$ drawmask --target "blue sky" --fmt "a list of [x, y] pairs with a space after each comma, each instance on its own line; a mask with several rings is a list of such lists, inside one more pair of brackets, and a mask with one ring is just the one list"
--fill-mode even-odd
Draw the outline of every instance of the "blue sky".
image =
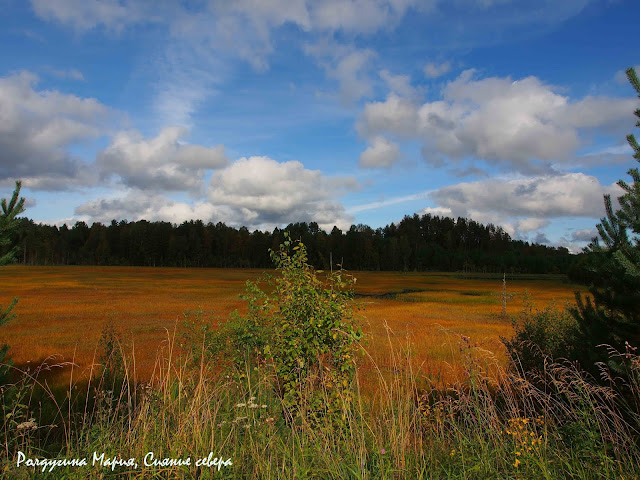
[[602, 194], [620, 194], [616, 183], [634, 163], [624, 137], [635, 129], [633, 113], [639, 102], [622, 71], [640, 63], [636, 45], [640, 12], [634, 0], [539, 0], [240, 0], [234, 1], [0, 0], [0, 194], [7, 196], [15, 179], [22, 178], [30, 219], [53, 224], [142, 219], [180, 222], [193, 218], [267, 230], [296, 221], [316, 221], [324, 228], [362, 223], [375, 227], [398, 221], [405, 215], [428, 213], [466, 217], [502, 225], [513, 237], [579, 250], [595, 233], [595, 225], [603, 214]]

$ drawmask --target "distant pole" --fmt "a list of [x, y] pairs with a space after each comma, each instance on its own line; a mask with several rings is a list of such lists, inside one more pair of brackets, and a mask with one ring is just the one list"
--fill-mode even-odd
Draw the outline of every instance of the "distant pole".
[[503, 284], [502, 305], [502, 315], [506, 317], [506, 306], [507, 300], [506, 279], [506, 273], [503, 273]]

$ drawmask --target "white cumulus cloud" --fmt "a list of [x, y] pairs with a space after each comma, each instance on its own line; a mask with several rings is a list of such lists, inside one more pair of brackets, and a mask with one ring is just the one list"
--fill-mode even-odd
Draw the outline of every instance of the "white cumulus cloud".
[[22, 178], [26, 187], [37, 189], [63, 189], [78, 185], [93, 184], [97, 179], [90, 166], [70, 153], [69, 147], [100, 136], [106, 132], [110, 109], [93, 98], [84, 98], [51, 90], [37, 90], [38, 77], [28, 71], [0, 78], [0, 180]]
[[637, 101], [631, 98], [588, 97], [573, 101], [534, 76], [515, 81], [508, 78], [493, 77], [475, 80], [473, 70], [467, 70], [456, 79], [448, 83], [442, 92], [442, 99], [421, 104], [390, 94], [385, 101], [368, 103], [365, 107], [357, 124], [358, 131], [366, 138], [374, 138], [379, 135], [389, 135], [421, 141], [424, 160], [439, 165], [445, 157], [449, 162], [461, 162], [470, 157], [483, 160], [492, 164], [526, 173], [538, 173], [551, 170], [551, 163], [558, 165], [574, 163], [576, 150], [584, 143], [583, 136], [595, 129], [618, 133], [628, 125], [629, 112], [637, 106]]
[[596, 177], [580, 173], [565, 173], [567, 174], [517, 178], [508, 180], [496, 178], [442, 187], [432, 192], [431, 196], [439, 206], [450, 208], [455, 215], [468, 216], [475, 219], [474, 213], [486, 213], [491, 212], [506, 217], [528, 217], [529, 226], [533, 220], [529, 217], [541, 219], [555, 218], [568, 216], [575, 217], [600, 217], [604, 213], [603, 194], [619, 195], [621, 191], [616, 184], [601, 185]]
[[300, 162], [294, 161], [280, 163], [267, 157], [250, 157], [237, 160], [223, 169], [215, 171], [211, 178], [207, 199], [190, 203], [175, 200], [157, 191], [129, 189], [123, 193], [90, 201], [75, 209], [76, 218], [107, 223], [113, 219], [137, 220], [141, 219], [170, 221], [175, 224], [194, 219], [216, 223], [220, 221], [234, 227], [245, 226], [252, 229], [272, 229], [293, 222], [316, 222], [323, 228], [329, 230], [335, 225], [345, 230], [352, 224], [353, 218], [346, 213], [343, 206], [336, 198], [351, 190], [357, 189], [359, 185], [353, 177], [335, 178], [325, 176], [321, 171], [306, 169]]
[[361, 154], [359, 163], [361, 167], [367, 167], [371, 168], [376, 167], [389, 167], [394, 164], [399, 157], [400, 153], [397, 144], [394, 143], [383, 137], [379, 136], [373, 139], [370, 146]]
[[233, 210], [233, 223], [254, 226], [275, 226], [297, 221], [315, 221], [323, 228], [330, 228], [334, 225], [341, 227], [348, 227], [353, 219], [345, 213], [344, 208], [335, 198], [360, 186], [353, 177], [339, 178], [326, 177], [321, 171], [306, 169], [300, 162], [292, 161], [281, 163], [267, 157], [250, 157], [237, 160], [227, 168], [214, 173], [210, 181], [209, 199], [213, 205], [223, 205]]
[[97, 164], [103, 177], [117, 176], [124, 185], [145, 190], [197, 191], [203, 187], [203, 181], [206, 171], [223, 167], [228, 163], [224, 146], [206, 147], [181, 143], [181, 139], [187, 135], [187, 129], [183, 127], [166, 127], [154, 138], [146, 139], [137, 131], [123, 131], [115, 135], [109, 146], [98, 155]]
[[135, 221], [144, 219], [150, 221], [166, 221], [179, 224], [185, 221], [199, 219], [205, 222], [216, 222], [227, 217], [230, 213], [207, 202], [198, 202], [192, 205], [182, 202], [175, 201], [163, 195], [136, 190], [132, 190], [122, 195], [96, 199], [79, 206], [75, 210], [76, 219], [69, 219], [69, 223], [79, 218], [92, 222], [100, 222], [107, 225], [111, 220], [122, 220]]

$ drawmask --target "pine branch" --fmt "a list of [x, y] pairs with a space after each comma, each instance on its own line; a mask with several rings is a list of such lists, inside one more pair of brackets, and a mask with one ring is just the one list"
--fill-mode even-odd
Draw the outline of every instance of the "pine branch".
[[0, 306], [0, 326], [4, 325], [5, 324], [14, 318], [15, 318], [15, 313], [12, 313], [13, 308], [14, 308], [18, 301], [18, 300], [19, 299], [15, 298], [13, 300], [6, 309], [2, 309]]
[[[24, 205], [25, 199], [19, 196], [22, 185], [20, 181], [16, 181], [16, 185], [12, 197], [8, 203], [6, 199], [2, 199], [0, 203], [2, 210], [0, 214], [0, 246], [6, 246], [12, 244], [11, 236], [20, 221], [15, 217], [24, 211]], [[13, 247], [3, 254], [0, 258], [0, 266], [5, 265], [13, 261], [17, 247]]]
[[[626, 74], [629, 81], [638, 94], [639, 99], [640, 97], [640, 81], [638, 77], [637, 73], [634, 68], [630, 68], [626, 70]], [[640, 109], [636, 109], [634, 113], [636, 117], [640, 118]], [[640, 127], [640, 120], [636, 124], [637, 127]], [[636, 152], [638, 151], [636, 148]]]
[[8, 206], [5, 198], [1, 203], [3, 212], [2, 216], [13, 220], [16, 216], [24, 211], [24, 206], [25, 198], [19, 198], [21, 187], [21, 181], [16, 181], [16, 185], [11, 199]]
[[630, 68], [625, 71], [629, 81], [634, 88], [638, 93], [639, 98], [640, 96], [640, 81], [638, 78], [637, 73], [633, 67]]
[[618, 261], [625, 269], [626, 273], [632, 276], [636, 277], [640, 277], [640, 256], [636, 254], [635, 256], [632, 251], [619, 250], [615, 252], [614, 256]]
[[627, 141], [634, 151], [635, 152], [633, 156], [636, 160], [640, 161], [640, 146], [637, 142], [634, 135], [632, 134], [626, 136]]

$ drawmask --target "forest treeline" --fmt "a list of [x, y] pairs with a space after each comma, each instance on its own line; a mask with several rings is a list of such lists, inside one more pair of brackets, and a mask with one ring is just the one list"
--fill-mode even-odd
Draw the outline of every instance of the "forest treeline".
[[268, 251], [277, 248], [283, 240], [283, 231], [289, 231], [293, 239], [301, 239], [308, 249], [310, 263], [317, 268], [326, 269], [341, 263], [348, 270], [497, 272], [528, 273], [566, 273], [575, 258], [566, 248], [555, 248], [512, 239], [500, 226], [486, 225], [463, 218], [454, 219], [427, 214], [422, 216], [416, 214], [381, 228], [373, 229], [365, 225], [355, 225], [343, 232], [335, 226], [329, 234], [320, 228], [317, 223], [293, 223], [282, 229], [275, 228], [272, 232], [250, 231], [245, 227], [237, 229], [220, 222], [215, 224], [194, 220], [177, 225], [168, 222], [139, 220], [134, 222], [112, 220], [109, 226], [97, 222], [90, 226], [83, 222], [77, 222], [71, 227], [40, 224], [23, 217], [17, 230], [18, 262], [29, 265], [120, 265], [143, 266], [247, 268], [269, 268], [273, 266]]

